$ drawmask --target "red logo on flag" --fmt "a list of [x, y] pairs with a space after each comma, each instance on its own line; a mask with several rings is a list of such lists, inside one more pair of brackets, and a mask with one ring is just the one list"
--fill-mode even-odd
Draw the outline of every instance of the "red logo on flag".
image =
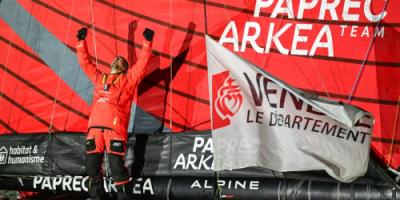
[[212, 79], [213, 97], [213, 128], [215, 129], [220, 128], [226, 126], [230, 124], [230, 118], [234, 116], [239, 110], [242, 104], [243, 100], [241, 93], [240, 88], [236, 83], [234, 79], [230, 76], [229, 71], [226, 71], [221, 73], [213, 75]]

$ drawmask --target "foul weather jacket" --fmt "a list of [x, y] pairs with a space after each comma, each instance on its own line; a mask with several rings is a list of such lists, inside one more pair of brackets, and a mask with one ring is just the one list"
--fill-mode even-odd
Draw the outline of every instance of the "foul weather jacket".
[[127, 129], [129, 122], [130, 114], [130, 110], [136, 88], [138, 84], [149, 71], [150, 70], [147, 66], [149, 58], [151, 55], [151, 48], [152, 42], [144, 40], [142, 49], [135, 65], [128, 68], [127, 72], [123, 74], [106, 74], [101, 71], [91, 62], [87, 47], [86, 40], [81, 40], [76, 44], [77, 53], [81, 68], [82, 68], [94, 85], [94, 96], [91, 113], [88, 124], [88, 129], [93, 128], [107, 128], [115, 131], [126, 139], [127, 137]]

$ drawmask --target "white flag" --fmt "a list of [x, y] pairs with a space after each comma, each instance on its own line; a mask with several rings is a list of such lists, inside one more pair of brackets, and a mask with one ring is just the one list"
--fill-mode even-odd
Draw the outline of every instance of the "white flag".
[[206, 40], [208, 65], [208, 74], [212, 121], [212, 132], [214, 151], [214, 164], [215, 170], [229, 170], [255, 166], [259, 166], [282, 172], [291, 171], [325, 170], [331, 176], [342, 182], [350, 182], [365, 174], [368, 165], [373, 119], [371, 114], [353, 106], [339, 103], [313, 96], [291, 87], [269, 74], [234, 54], [207, 36]]

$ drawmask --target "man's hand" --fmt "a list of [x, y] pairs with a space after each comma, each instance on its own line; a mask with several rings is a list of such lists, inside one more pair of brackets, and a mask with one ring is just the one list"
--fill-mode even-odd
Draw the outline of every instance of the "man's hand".
[[148, 28], [145, 28], [144, 33], [143, 31], [143, 36], [144, 36], [146, 40], [151, 41], [153, 40], [154, 32], [154, 31]]
[[84, 40], [86, 38], [87, 34], [87, 28], [83, 27], [85, 28], [81, 28], [78, 32], [77, 35], [78, 41]]

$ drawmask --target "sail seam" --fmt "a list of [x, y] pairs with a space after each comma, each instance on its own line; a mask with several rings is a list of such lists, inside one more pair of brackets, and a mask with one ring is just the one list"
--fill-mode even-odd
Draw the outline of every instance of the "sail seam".
[[[19, 108], [19, 109], [23, 111], [39, 122], [47, 127], [49, 127], [50, 123], [49, 123], [45, 120], [35, 114], [31, 111], [20, 104], [12, 99], [1, 91], [0, 92], [2, 94], [1, 97], [2, 97], [12, 104]], [[55, 132], [56, 131], [61, 131], [58, 128], [54, 127]]]
[[11, 132], [12, 133], [16, 133], [17, 131], [7, 124], [7, 123], [0, 119], [0, 125], [1, 125]]

